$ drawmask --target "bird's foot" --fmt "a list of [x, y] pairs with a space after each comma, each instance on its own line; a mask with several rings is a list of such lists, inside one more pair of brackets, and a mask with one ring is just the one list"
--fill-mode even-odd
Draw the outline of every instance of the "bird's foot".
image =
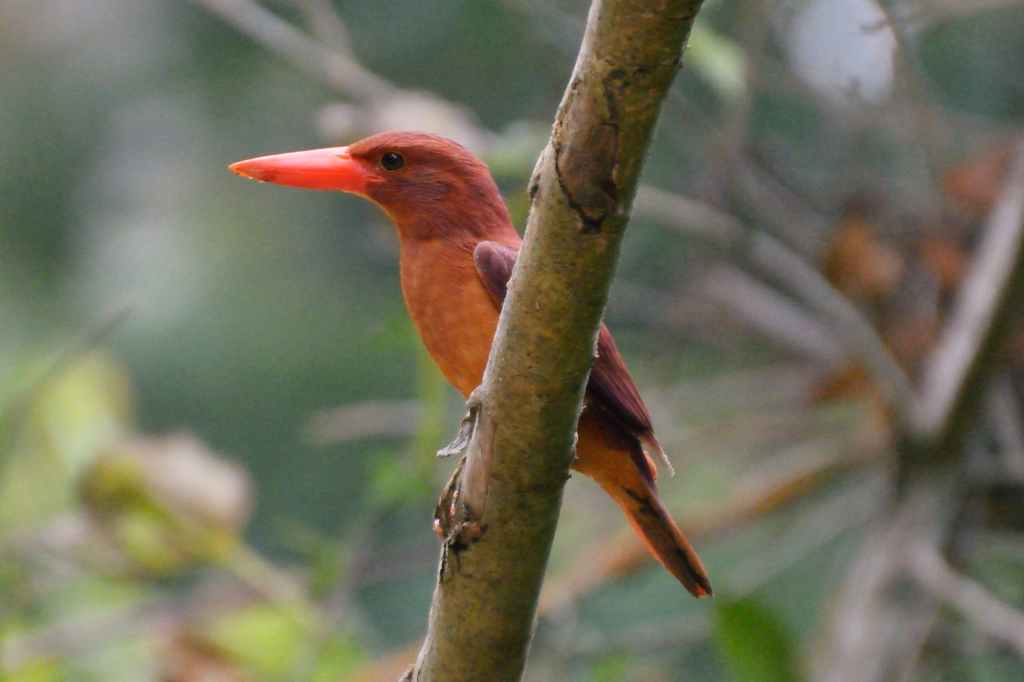
[[[457, 439], [437, 453], [440, 457], [466, 450], [450, 480], [443, 490], [435, 510], [433, 526], [435, 531], [444, 541], [445, 557], [451, 552], [455, 555], [481, 538], [485, 530], [484, 517], [490, 483], [489, 479], [494, 446], [495, 424], [482, 409], [482, 390], [478, 387], [471, 394], [467, 402], [469, 412], [463, 421]], [[448, 562], [442, 561], [442, 570]]]
[[454, 524], [460, 477], [466, 462], [467, 457], [463, 456], [448, 482], [443, 489], [434, 513], [433, 527], [435, 531], [442, 540], [446, 539], [450, 534]]
[[444, 457], [461, 452], [468, 446], [475, 428], [479, 411], [482, 404], [482, 389], [478, 386], [470, 395], [467, 401], [468, 412], [462, 421], [457, 435], [453, 441], [436, 452], [438, 457]]
[[[450, 572], [459, 570], [458, 556], [460, 552], [481, 538], [483, 534], [483, 528], [481, 522], [474, 518], [470, 509], [465, 504], [459, 505], [462, 476], [468, 457], [463, 455], [450, 480], [443, 490], [435, 510], [433, 526], [435, 531], [443, 541], [443, 551], [439, 571], [439, 579], [443, 580]], [[456, 558], [454, 565], [449, 563], [450, 558]]]

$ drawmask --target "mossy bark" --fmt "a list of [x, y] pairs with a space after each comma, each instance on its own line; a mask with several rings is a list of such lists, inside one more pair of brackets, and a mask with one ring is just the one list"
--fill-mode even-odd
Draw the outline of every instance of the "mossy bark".
[[[416, 665], [405, 677], [423, 682], [440, 682], [520, 680], [534, 626], [537, 602], [573, 455], [574, 435], [601, 321], [637, 183], [665, 95], [681, 65], [684, 47], [701, 0], [594, 0], [574, 73], [558, 112], [551, 139], [539, 161], [529, 188], [533, 203], [524, 244], [511, 281], [479, 397], [476, 425], [458, 498], [468, 508], [461, 524], [448, 535], [430, 616], [427, 639]], [[490, 473], [482, 485], [479, 471]]]

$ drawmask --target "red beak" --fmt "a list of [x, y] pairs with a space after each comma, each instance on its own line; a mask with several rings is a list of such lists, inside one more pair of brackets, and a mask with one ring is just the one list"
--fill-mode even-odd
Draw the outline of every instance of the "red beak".
[[347, 147], [337, 147], [265, 156], [238, 162], [229, 167], [237, 174], [265, 182], [302, 188], [326, 190], [340, 190], [366, 196], [367, 183], [376, 176], [367, 163], [351, 156]]

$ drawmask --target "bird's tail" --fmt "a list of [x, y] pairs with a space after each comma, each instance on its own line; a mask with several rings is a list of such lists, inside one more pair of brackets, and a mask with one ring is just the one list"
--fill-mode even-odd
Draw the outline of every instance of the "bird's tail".
[[613, 420], [601, 418], [602, 414], [592, 410], [581, 415], [578, 429], [577, 458], [573, 465], [574, 469], [594, 479], [622, 508], [630, 522], [649, 550], [690, 593], [697, 597], [711, 596], [712, 588], [704, 568], [696, 553], [677, 526], [659, 498], [655, 484], [656, 472], [654, 463], [643, 449], [641, 442], [636, 436], [620, 428]]
[[701, 561], [662, 503], [653, 484], [641, 478], [641, 485], [628, 487], [616, 486], [617, 490], [607, 490], [622, 508], [631, 524], [649, 550], [671, 574], [677, 578], [690, 593], [696, 597], [712, 596], [712, 590], [710, 582]]

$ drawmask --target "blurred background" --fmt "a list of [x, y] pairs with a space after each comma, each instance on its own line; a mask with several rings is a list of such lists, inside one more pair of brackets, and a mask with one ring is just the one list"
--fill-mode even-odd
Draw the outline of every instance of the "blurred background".
[[[384, 129], [427, 129], [459, 140], [490, 163], [519, 227], [529, 208], [524, 189], [574, 64], [589, 6], [582, 0], [35, 0], [0, 2], [0, 679], [20, 681], [395, 680], [415, 658], [424, 630], [440, 552], [430, 515], [455, 463], [433, 456], [456, 432], [465, 405], [427, 360], [404, 309], [397, 275], [397, 241], [383, 213], [355, 197], [257, 184], [232, 175], [228, 163], [265, 154], [346, 143]], [[663, 496], [706, 562], [717, 597], [697, 602], [648, 557], [611, 501], [587, 478], [570, 480], [527, 674], [532, 681], [1024, 680], [1024, 326], [1021, 314], [1024, 166], [1019, 133], [1024, 112], [1024, 4], [1018, 0], [707, 0], [652, 147], [606, 317], [679, 473], [660, 479]]]

